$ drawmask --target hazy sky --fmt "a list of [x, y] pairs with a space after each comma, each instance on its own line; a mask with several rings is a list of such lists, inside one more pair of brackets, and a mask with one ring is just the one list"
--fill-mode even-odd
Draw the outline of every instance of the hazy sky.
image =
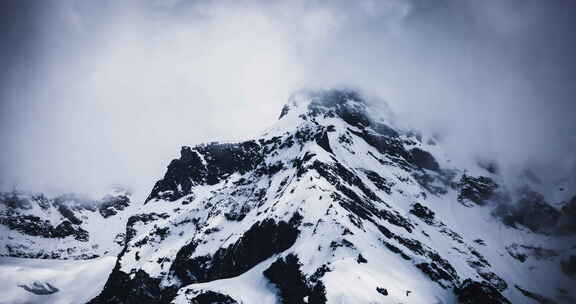
[[158, 1], [0, 0], [0, 139], [2, 143], [0, 178], [3, 187], [17, 186], [36, 191], [76, 191], [97, 193], [116, 183], [128, 185], [146, 194], [182, 145], [191, 145], [207, 141], [240, 139], [253, 136], [275, 121], [290, 92], [303, 87], [353, 86], [385, 99], [407, 125], [442, 133], [455, 153], [463, 155], [481, 154], [515, 166], [527, 165], [548, 174], [562, 176], [573, 172], [576, 167], [576, 1], [566, 0], [479, 0], [283, 1], [210, 1], [174, 0]]

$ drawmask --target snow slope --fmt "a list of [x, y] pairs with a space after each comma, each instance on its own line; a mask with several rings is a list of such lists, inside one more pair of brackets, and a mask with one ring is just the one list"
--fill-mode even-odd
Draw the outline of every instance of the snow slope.
[[[110, 256], [88, 260], [65, 260], [0, 257], [0, 303], [23, 304], [39, 303], [48, 304], [66, 304], [85, 303], [100, 292], [104, 285], [106, 278], [110, 273], [114, 265], [115, 258]], [[59, 290], [55, 293], [44, 295], [37, 295], [18, 286], [31, 286], [34, 282], [48, 283]]]

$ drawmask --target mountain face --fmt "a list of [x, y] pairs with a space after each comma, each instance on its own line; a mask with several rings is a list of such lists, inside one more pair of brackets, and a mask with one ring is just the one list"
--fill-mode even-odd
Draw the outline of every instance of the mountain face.
[[[484, 164], [457, 165], [452, 163], [440, 143], [417, 132], [395, 127], [354, 91], [327, 90], [295, 94], [282, 110], [278, 122], [256, 139], [238, 143], [214, 143], [182, 148], [180, 157], [170, 163], [163, 178], [156, 183], [145, 203], [126, 221], [124, 245], [103, 290], [90, 303], [477, 303], [575, 303], [576, 297], [572, 287], [576, 278], [575, 198], [558, 209], [548, 204], [542, 196], [529, 189], [507, 190], [493, 166]], [[59, 231], [69, 231], [68, 239], [83, 243], [85, 227], [60, 213], [77, 232], [51, 227], [46, 237], [59, 237]], [[103, 216], [109, 212], [89, 211]]]
[[15, 191], [0, 193], [0, 245], [0, 256], [51, 259], [90, 259], [105, 255], [118, 254], [124, 245], [124, 228], [128, 217], [134, 213], [135, 205], [131, 203], [129, 191], [118, 189], [97, 201], [84, 198], [76, 194], [67, 194], [49, 198], [43, 194], [19, 192]]

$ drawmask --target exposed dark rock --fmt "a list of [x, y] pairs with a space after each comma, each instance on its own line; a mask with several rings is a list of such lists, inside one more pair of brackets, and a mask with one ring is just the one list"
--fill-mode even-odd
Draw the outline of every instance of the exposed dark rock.
[[560, 216], [556, 230], [557, 233], [563, 235], [576, 234], [576, 195], [567, 204], [562, 207]]
[[[438, 253], [424, 245], [419, 241], [415, 239], [404, 238], [398, 235], [394, 235], [393, 238], [406, 248], [416, 255], [427, 257], [434, 262], [430, 263], [421, 263], [416, 266], [426, 274], [434, 281], [445, 287], [449, 286], [453, 282], [457, 282], [459, 279], [456, 271], [452, 265], [446, 260], [441, 257]], [[391, 245], [387, 244], [386, 246], [391, 250], [395, 251]], [[409, 260], [409, 258], [402, 257]]]
[[419, 240], [402, 237], [398, 235], [394, 235], [394, 237], [393, 238], [397, 240], [399, 244], [400, 244], [414, 253], [414, 254], [419, 255], [425, 255], [427, 251], [424, 247], [424, 246]]
[[469, 247], [470, 252], [477, 260], [482, 266], [486, 266], [490, 267], [491, 266], [487, 260], [485, 259], [483, 255], [482, 255], [476, 250], [472, 247]]
[[191, 304], [239, 304], [234, 299], [227, 295], [211, 291], [203, 291], [189, 300]]
[[372, 123], [371, 126], [374, 131], [379, 134], [384, 136], [393, 137], [398, 137], [399, 135], [399, 133], [395, 130], [387, 125], [380, 123]]
[[282, 303], [291, 304], [304, 304], [304, 298], [308, 293], [308, 288], [305, 277], [300, 270], [300, 266], [298, 258], [294, 255], [290, 254], [283, 259], [279, 259], [270, 265], [271, 266], [263, 272], [264, 276], [278, 288], [280, 294], [279, 294]]
[[[92, 214], [96, 215], [100, 201], [95, 201], [75, 193], [62, 194], [53, 198], [48, 198], [42, 194], [36, 194], [14, 191], [10, 193], [0, 192], [0, 209], [0, 224], [23, 235], [9, 235], [7, 244], [3, 245], [9, 256], [21, 257], [63, 259], [71, 258], [78, 259], [90, 259], [99, 256], [89, 250], [88, 246], [69, 241], [45, 248], [38, 246], [30, 246], [29, 244], [37, 243], [36, 239], [27, 237], [31, 236], [52, 239], [73, 238], [80, 242], [88, 242], [90, 235], [86, 229], [93, 227], [84, 222]], [[92, 244], [91, 249], [98, 250], [99, 244]], [[35, 209], [31, 215], [27, 210], [34, 207]], [[22, 237], [23, 241], [15, 241]], [[44, 220], [48, 217], [52, 220]]]
[[248, 204], [244, 204], [240, 206], [238, 207], [240, 208], [233, 209], [229, 211], [224, 214], [225, 218], [230, 221], [242, 221], [251, 209], [249, 205]]
[[129, 275], [119, 270], [119, 264], [117, 264], [100, 294], [89, 302], [91, 304], [121, 304], [160, 303], [164, 304], [169, 302], [175, 295], [175, 290], [161, 290], [159, 286], [160, 279], [150, 278], [147, 273], [139, 269], [131, 280]]
[[371, 190], [370, 190], [354, 172], [348, 169], [338, 162], [329, 164], [316, 160], [312, 163], [311, 168], [315, 170], [324, 178], [350, 199], [357, 201], [361, 201], [362, 199], [358, 194], [348, 187], [352, 186], [358, 187], [367, 198], [377, 202], [382, 200]]
[[290, 109], [291, 108], [287, 105], [284, 105], [282, 109], [280, 114], [279, 119], [283, 118], [286, 114], [287, 115]]
[[109, 195], [104, 197], [100, 203], [98, 210], [101, 215], [105, 218], [112, 216], [117, 214], [118, 210], [123, 210], [130, 205], [130, 200], [128, 196], [123, 195], [115, 196]]
[[158, 220], [159, 219], [165, 219], [169, 217], [166, 213], [159, 214], [157, 213], [149, 213], [145, 214], [139, 214], [131, 216], [128, 220], [126, 226], [125, 241], [129, 243], [136, 234], [136, 230], [132, 227], [139, 222], [146, 223]]
[[331, 271], [331, 270], [328, 265], [324, 264], [322, 266], [317, 269], [316, 270], [310, 277], [309, 280], [311, 283], [315, 283], [319, 281], [325, 274]]
[[511, 302], [507, 299], [495, 288], [489, 284], [484, 282], [477, 282], [470, 279], [466, 279], [460, 286], [454, 289], [454, 291], [457, 296], [459, 304], [511, 304]]
[[40, 219], [39, 217], [30, 215], [20, 215], [16, 216], [0, 216], [0, 224], [5, 225], [10, 229], [18, 231], [25, 234], [33, 236], [52, 237], [54, 228], [49, 221]]
[[474, 242], [480, 245], [485, 246], [486, 246], [486, 244], [484, 240], [480, 239], [475, 239]]
[[341, 239], [337, 241], [335, 240], [331, 242], [330, 247], [333, 251], [334, 250], [340, 247], [353, 248], [354, 248], [354, 244], [349, 241], [345, 239]]
[[350, 125], [361, 128], [367, 127], [371, 124], [371, 120], [365, 110], [365, 102], [358, 92], [353, 90], [326, 90], [322, 91], [310, 93], [311, 102], [308, 106], [309, 113], [314, 117], [321, 115], [329, 117], [337, 116], [341, 118]]
[[502, 292], [508, 288], [508, 285], [506, 281], [494, 273], [492, 272], [480, 270], [479, 269], [478, 273], [487, 283], [491, 285], [499, 291]]
[[7, 256], [14, 257], [22, 258], [43, 259], [69, 259], [73, 254], [73, 258], [79, 260], [87, 260], [97, 258], [99, 257], [99, 255], [90, 253], [78, 252], [75, 247], [63, 248], [52, 250], [47, 252], [45, 251], [30, 251], [26, 246], [20, 245], [14, 245], [6, 244], [5, 247], [8, 253]]
[[457, 200], [467, 206], [471, 206], [468, 202], [472, 202], [478, 205], [485, 205], [490, 198], [494, 195], [496, 190], [498, 186], [491, 178], [482, 176], [476, 177], [469, 176], [467, 175], [463, 175], [458, 185], [460, 189], [460, 192]]
[[436, 264], [434, 263], [421, 263], [416, 265], [417, 269], [418, 268], [424, 273], [433, 281], [437, 283], [444, 288], [447, 288], [450, 284], [454, 280], [450, 274]]
[[368, 262], [360, 253], [357, 258], [357, 263], [361, 264], [362, 263], [368, 263]]
[[387, 242], [384, 242], [384, 245], [391, 251], [399, 255], [404, 259], [407, 260], [411, 260], [410, 256], [409, 256], [402, 251], [402, 250], [395, 246]]
[[387, 194], [391, 194], [391, 188], [394, 184], [395, 183], [391, 182], [388, 181], [377, 173], [373, 171], [367, 170], [364, 171], [369, 180], [379, 189], [387, 193]]
[[333, 154], [332, 147], [331, 149], [328, 136], [328, 132], [326, 131], [319, 133], [316, 139], [317, 144], [329, 153]]
[[256, 171], [259, 176], [263, 176], [267, 175], [268, 176], [272, 176], [280, 171], [285, 168], [283, 163], [282, 161], [278, 161], [270, 165], [263, 163], [258, 167], [257, 167]]
[[378, 293], [383, 294], [381, 295], [387, 296], [388, 294], [388, 293], [387, 289], [379, 287], [376, 288], [376, 289]]
[[63, 238], [68, 236], [73, 235], [76, 240], [83, 242], [87, 242], [89, 238], [88, 232], [80, 227], [74, 225], [68, 221], [64, 221], [54, 228], [52, 233], [54, 237]]
[[115, 236], [114, 241], [115, 243], [122, 247], [124, 247], [126, 244], [126, 234], [124, 233], [119, 233]]
[[527, 191], [522, 194], [522, 196], [516, 204], [501, 204], [495, 209], [493, 213], [496, 217], [500, 217], [506, 225], [513, 227], [520, 225], [524, 226], [535, 232], [547, 233], [552, 231], [559, 220], [560, 216], [560, 212], [551, 206], [546, 202], [541, 194], [531, 191]]
[[283, 222], [277, 223], [270, 219], [255, 224], [235, 243], [225, 248], [221, 248], [215, 252], [212, 256], [202, 256], [190, 258], [194, 251], [195, 245], [192, 243], [182, 248], [178, 253], [171, 267], [171, 271], [185, 284], [200, 282], [205, 282], [217, 279], [227, 278], [239, 275], [273, 255], [281, 252], [287, 249], [293, 245], [299, 233], [298, 227], [301, 219], [299, 214], [295, 214], [289, 223]]
[[[321, 304], [326, 303], [325, 288], [322, 282], [318, 281], [311, 287], [309, 286], [305, 277], [300, 270], [300, 263], [297, 256], [289, 253], [285, 258], [280, 258], [273, 263], [263, 273], [266, 278], [277, 287], [281, 301], [281, 303], [290, 304], [302, 304], [306, 303], [313, 304]], [[308, 301], [303, 300], [308, 296]]]
[[39, 236], [47, 238], [64, 238], [69, 236], [73, 236], [78, 240], [83, 242], [88, 241], [88, 232], [85, 230], [67, 220], [61, 222], [58, 226], [54, 227], [49, 221], [40, 219], [39, 217], [30, 215], [16, 215], [4, 217], [0, 215], [0, 224], [5, 225], [9, 228], [31, 236]]
[[386, 135], [382, 135], [367, 129], [364, 129], [360, 132], [349, 129], [348, 131], [357, 136], [361, 138], [369, 145], [375, 148], [379, 152], [384, 155], [387, 155], [396, 158], [395, 164], [404, 168], [408, 168], [412, 162], [412, 156], [404, 147], [401, 141], [397, 138]]
[[72, 224], [78, 225], [82, 223], [82, 221], [76, 217], [74, 213], [68, 206], [61, 204], [59, 205], [58, 206], [58, 210], [62, 215], [64, 217], [69, 220]]
[[435, 223], [435, 213], [431, 210], [425, 206], [424, 206], [419, 203], [415, 203], [409, 212], [413, 214], [421, 219], [426, 223], [430, 225], [434, 225]]
[[528, 257], [533, 258], [537, 260], [549, 260], [554, 258], [558, 256], [557, 252], [553, 250], [540, 247], [526, 245], [513, 244], [506, 246], [506, 250], [509, 254], [509, 255], [521, 262], [525, 262]]
[[462, 236], [451, 229], [447, 228], [444, 223], [439, 222], [438, 225], [441, 227], [440, 232], [448, 236], [453, 240], [461, 244], [465, 244], [464, 243]]
[[327, 303], [326, 294], [326, 289], [322, 281], [317, 281], [313, 286], [308, 295], [308, 303], [311, 304], [323, 304]]
[[[335, 192], [330, 196], [345, 209], [363, 219], [374, 222], [376, 218], [385, 220], [394, 225], [404, 228], [406, 231], [411, 232], [414, 226], [405, 218], [396, 212], [385, 209], [376, 208], [375, 202], [387, 207], [389, 206], [384, 202], [371, 190], [367, 187], [357, 175], [337, 162], [333, 164], [328, 164], [315, 160], [312, 166], [319, 174], [346, 196], [345, 198]], [[364, 195], [364, 197], [351, 189], [350, 186], [358, 187]]]
[[55, 287], [51, 284], [48, 282], [43, 282], [35, 281], [30, 284], [26, 285], [18, 285], [18, 287], [20, 287], [31, 293], [38, 295], [49, 295], [55, 293], [59, 291], [59, 289]]
[[260, 146], [254, 141], [247, 141], [236, 144], [225, 144], [215, 143], [197, 146], [193, 149], [189, 147], [182, 147], [181, 152], [181, 157], [172, 161], [169, 165], [166, 173], [163, 179], [157, 182], [147, 200], [147, 202], [153, 199], [162, 199], [170, 201], [176, 200], [190, 193], [191, 189], [193, 185], [204, 184], [212, 185], [217, 183], [224, 177], [236, 172], [242, 174], [254, 169], [263, 159]]
[[447, 188], [448, 183], [447, 179], [443, 177], [439, 174], [429, 174], [429, 172], [421, 171], [416, 171], [412, 173], [412, 176], [418, 183], [421, 186], [429, 192], [434, 195], [442, 195], [447, 193]]
[[392, 137], [398, 137], [399, 135], [395, 130], [384, 124], [374, 121], [366, 110], [366, 103], [363, 97], [357, 91], [351, 90], [328, 90], [311, 94], [312, 101], [308, 107], [309, 113], [314, 117], [321, 115], [328, 117], [339, 117], [351, 126], [361, 129], [370, 128], [376, 133], [381, 136]]
[[426, 169], [434, 171], [437, 171], [441, 168], [436, 160], [430, 153], [419, 148], [414, 148], [409, 151], [411, 152], [413, 163], [420, 168]]

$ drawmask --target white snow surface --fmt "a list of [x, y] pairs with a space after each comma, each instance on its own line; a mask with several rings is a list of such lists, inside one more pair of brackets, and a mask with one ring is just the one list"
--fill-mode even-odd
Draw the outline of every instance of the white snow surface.
[[[42, 304], [80, 304], [85, 303], [100, 292], [116, 261], [115, 256], [107, 256], [90, 260], [68, 260], [36, 259], [5, 257], [0, 257], [0, 304], [30, 304], [35, 303]], [[49, 283], [60, 290], [52, 294], [46, 295], [37, 295], [27, 291], [17, 285], [27, 285], [35, 281]]]

